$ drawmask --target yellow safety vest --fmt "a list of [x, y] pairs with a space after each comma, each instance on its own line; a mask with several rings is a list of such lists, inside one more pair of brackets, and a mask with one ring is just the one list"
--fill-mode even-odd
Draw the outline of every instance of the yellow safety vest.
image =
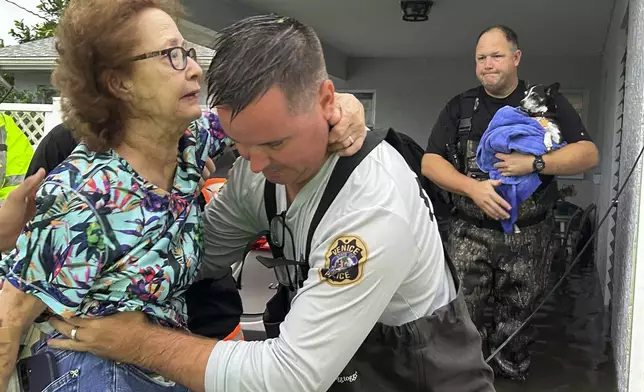
[[0, 201], [4, 200], [10, 192], [23, 182], [34, 153], [33, 149], [28, 139], [10, 116], [4, 114], [0, 114]]

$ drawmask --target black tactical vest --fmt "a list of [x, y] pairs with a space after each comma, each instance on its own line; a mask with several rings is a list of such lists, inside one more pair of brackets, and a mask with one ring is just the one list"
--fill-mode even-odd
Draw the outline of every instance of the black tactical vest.
[[[459, 171], [465, 175], [480, 181], [489, 179], [489, 175], [481, 170], [476, 162], [476, 151], [482, 134], [487, 128], [494, 113], [485, 113], [480, 109], [483, 91], [483, 87], [477, 87], [466, 91], [460, 95], [459, 104], [459, 117], [456, 140], [453, 141], [453, 148], [450, 152], [452, 162]], [[521, 227], [534, 224], [544, 219], [555, 207], [559, 196], [556, 182], [553, 178], [546, 187], [541, 187], [519, 206], [517, 226]], [[476, 204], [469, 197], [453, 194], [452, 199], [458, 216], [481, 222], [480, 226], [502, 228], [498, 222], [490, 220]]]

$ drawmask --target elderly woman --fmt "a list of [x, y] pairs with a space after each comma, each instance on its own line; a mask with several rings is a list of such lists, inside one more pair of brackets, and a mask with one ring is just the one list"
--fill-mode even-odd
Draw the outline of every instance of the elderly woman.
[[[195, 50], [187, 48], [168, 10], [161, 5], [161, 0], [84, 0], [71, 2], [58, 28], [57, 37], [58, 63], [52, 79], [64, 98], [64, 118], [81, 143], [65, 161], [50, 173], [39, 190], [36, 215], [18, 239], [16, 248], [5, 262], [9, 267], [0, 299], [0, 326], [6, 339], [0, 339], [0, 391], [4, 391], [18, 352], [20, 334], [44, 311], [63, 317], [100, 317], [124, 311], [144, 311], [152, 321], [168, 328], [187, 329], [184, 293], [193, 281], [199, 269], [202, 246], [202, 233], [196, 200], [200, 175], [206, 159], [218, 156], [227, 144], [215, 113], [201, 113], [198, 97], [202, 72], [195, 60]], [[53, 353], [60, 378], [51, 383], [44, 391], [181, 391], [186, 389], [143, 369], [86, 354], [54, 350], [41, 343], [35, 349], [36, 353], [46, 351]], [[364, 122], [353, 121], [358, 132], [347, 138], [352, 141], [364, 135]]]

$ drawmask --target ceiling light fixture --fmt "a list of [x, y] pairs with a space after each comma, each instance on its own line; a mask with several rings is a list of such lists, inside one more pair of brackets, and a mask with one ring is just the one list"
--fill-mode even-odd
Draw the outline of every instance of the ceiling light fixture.
[[434, 0], [403, 0], [400, 2], [403, 15], [403, 21], [414, 22], [427, 21], [430, 10], [434, 3]]

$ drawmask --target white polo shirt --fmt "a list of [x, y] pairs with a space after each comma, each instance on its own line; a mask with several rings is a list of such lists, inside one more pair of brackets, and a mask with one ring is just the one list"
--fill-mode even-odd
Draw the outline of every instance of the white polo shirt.
[[[453, 281], [444, 259], [442, 245], [430, 203], [419, 196], [421, 189], [415, 175], [398, 152], [384, 141], [366, 157], [354, 171], [320, 222], [313, 237], [309, 261], [310, 269], [303, 286], [294, 295], [291, 309], [281, 326], [279, 338], [262, 341], [219, 341], [210, 356], [205, 379], [205, 391], [230, 392], [262, 391], [277, 392], [326, 391], [342, 371], [377, 322], [389, 325], [402, 325], [430, 314], [456, 297]], [[201, 276], [208, 277], [238, 261], [249, 239], [260, 231], [269, 229], [264, 204], [264, 175], [251, 173], [249, 162], [240, 158], [235, 164], [229, 181], [207, 207], [204, 220], [205, 254]], [[333, 154], [310, 182], [298, 194], [288, 209], [285, 186], [276, 187], [277, 213], [287, 210], [286, 221], [294, 236], [295, 256], [287, 234], [284, 248], [285, 258], [303, 260], [309, 226], [338, 158]], [[278, 273], [280, 281], [288, 284], [284, 269]], [[291, 267], [291, 276], [295, 283], [296, 268]]]

